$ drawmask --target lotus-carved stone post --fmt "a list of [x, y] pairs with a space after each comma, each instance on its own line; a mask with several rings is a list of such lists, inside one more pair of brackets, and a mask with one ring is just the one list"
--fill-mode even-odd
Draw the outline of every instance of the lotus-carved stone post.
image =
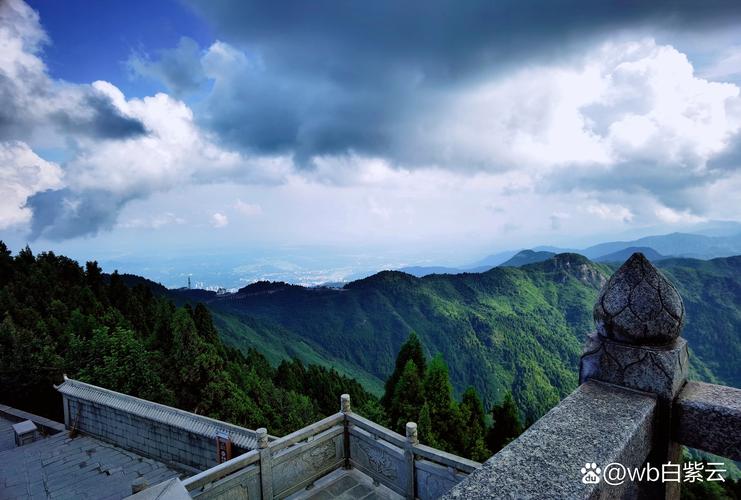
[[[596, 331], [588, 335], [580, 366], [580, 384], [589, 379], [610, 383], [656, 395], [659, 404], [654, 429], [654, 446], [649, 461], [655, 464], [681, 462], [681, 447], [671, 441], [672, 413], [672, 402], [687, 381], [688, 357], [687, 343], [680, 335], [685, 316], [684, 306], [680, 294], [667, 278], [640, 253], [634, 253], [612, 276], [602, 289], [594, 308]], [[655, 497], [678, 498], [679, 490], [677, 482], [669, 485], [652, 485], [647, 488], [661, 488], [646, 494]]]

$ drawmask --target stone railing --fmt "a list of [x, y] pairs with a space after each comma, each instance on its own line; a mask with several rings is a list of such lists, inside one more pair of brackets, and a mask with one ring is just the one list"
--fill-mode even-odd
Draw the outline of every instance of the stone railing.
[[416, 423], [408, 423], [405, 437], [352, 412], [348, 394], [341, 397], [341, 411], [284, 437], [268, 442], [266, 429], [258, 429], [258, 448], [182, 481], [183, 485], [191, 497], [200, 499], [233, 498], [266, 499], [283, 498], [310, 486], [319, 479], [340, 468], [355, 468], [379, 483], [407, 498], [433, 499], [439, 497], [477, 468], [480, 464], [419, 444], [417, 437]]
[[[610, 278], [601, 292], [594, 311], [597, 331], [588, 336], [580, 366], [580, 387], [520, 436], [443, 496], [449, 499], [503, 498], [583, 499], [600, 498], [679, 498], [680, 476], [664, 476], [665, 471], [680, 471], [682, 444], [736, 460], [741, 460], [741, 390], [710, 384], [687, 382], [688, 364], [687, 343], [679, 336], [684, 320], [684, 306], [677, 290], [643, 255], [636, 253]], [[628, 470], [645, 471], [642, 480], [630, 480]], [[617, 476], [607, 477], [607, 464], [619, 464]], [[621, 466], [626, 473], [620, 482]]]

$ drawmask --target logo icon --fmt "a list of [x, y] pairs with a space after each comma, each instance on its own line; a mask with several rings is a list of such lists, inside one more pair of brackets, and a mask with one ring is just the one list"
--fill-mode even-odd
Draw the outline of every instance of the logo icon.
[[601, 470], [596, 463], [586, 463], [584, 467], [581, 468], [581, 472], [583, 476], [581, 481], [585, 484], [596, 484], [600, 482], [600, 478]]

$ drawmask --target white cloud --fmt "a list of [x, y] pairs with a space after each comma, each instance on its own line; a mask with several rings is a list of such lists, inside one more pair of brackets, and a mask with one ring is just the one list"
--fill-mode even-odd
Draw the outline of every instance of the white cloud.
[[141, 228], [148, 229], [158, 229], [170, 225], [181, 225], [186, 223], [185, 219], [176, 215], [171, 212], [160, 213], [149, 217], [139, 218], [134, 218], [121, 222], [118, 227], [130, 229], [137, 229]]
[[445, 107], [444, 119], [434, 120], [431, 129], [425, 129], [425, 135], [413, 138], [417, 149], [424, 140], [437, 158], [454, 165], [469, 165], [487, 169], [525, 169], [535, 172], [547, 172], [577, 165], [600, 165], [604, 174], [611, 175], [610, 166], [629, 161], [651, 161], [654, 170], [696, 169], [703, 167], [709, 158], [723, 150], [741, 126], [741, 114], [738, 109], [739, 88], [732, 84], [711, 82], [697, 77], [685, 55], [670, 46], [658, 45], [648, 38], [640, 42], [609, 44], [587, 54], [579, 64], [529, 67], [502, 78], [496, 78], [459, 93]]
[[233, 206], [234, 209], [242, 215], [247, 217], [251, 217], [256, 216], [262, 214], [262, 207], [258, 204], [244, 202], [240, 199], [237, 199]]
[[0, 142], [0, 229], [5, 229], [15, 225], [27, 223], [31, 217], [31, 212], [25, 205], [28, 197], [40, 191], [62, 187], [63, 172], [57, 164], [45, 160], [36, 155], [24, 142]]
[[671, 224], [690, 223], [696, 223], [705, 221], [708, 219], [692, 214], [690, 211], [686, 210], [679, 211], [665, 206], [659, 206], [655, 208], [654, 212], [656, 216], [660, 221]]
[[216, 212], [211, 215], [211, 225], [216, 228], [222, 228], [228, 225], [229, 223], [228, 217], [224, 213]]
[[587, 213], [595, 215], [600, 218], [606, 220], [610, 220], [626, 222], [631, 222], [635, 215], [626, 207], [616, 204], [594, 203], [587, 206], [586, 209]]

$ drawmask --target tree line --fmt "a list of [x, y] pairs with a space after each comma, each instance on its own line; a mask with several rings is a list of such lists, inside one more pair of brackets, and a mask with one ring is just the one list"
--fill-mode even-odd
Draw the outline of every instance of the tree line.
[[493, 406], [489, 412], [491, 424], [488, 424], [482, 401], [476, 390], [471, 386], [462, 394], [460, 402], [455, 401], [447, 367], [440, 353], [427, 362], [420, 339], [413, 332], [401, 347], [397, 357], [394, 370], [386, 382], [381, 404], [386, 412], [388, 425], [397, 432], [403, 433], [407, 422], [413, 421], [418, 424], [419, 440], [425, 444], [478, 461], [484, 461], [522, 433], [523, 429], [519, 411], [511, 393], [507, 393], [502, 402]]

